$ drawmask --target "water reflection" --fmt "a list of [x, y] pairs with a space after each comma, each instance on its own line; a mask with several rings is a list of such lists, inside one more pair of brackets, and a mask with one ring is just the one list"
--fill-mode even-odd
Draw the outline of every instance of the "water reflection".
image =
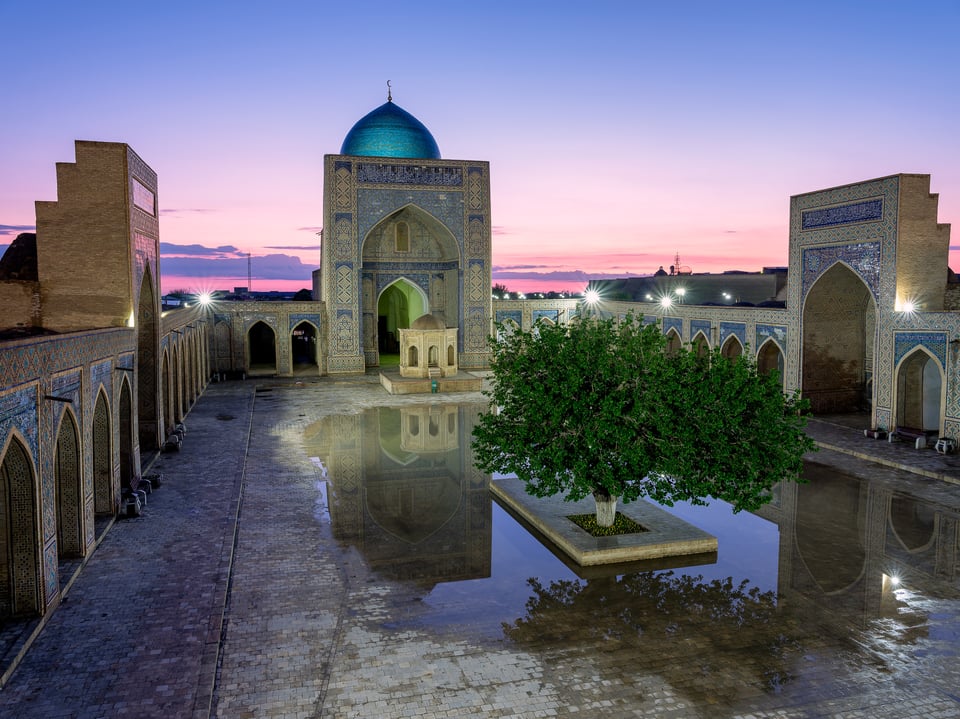
[[328, 417], [308, 427], [305, 433], [306, 450], [322, 462], [330, 479], [328, 505], [334, 537], [357, 545], [372, 568], [389, 578], [411, 580], [427, 583], [485, 577], [490, 575], [490, 503], [487, 491], [488, 476], [474, 469], [468, 438], [478, 412], [478, 407], [453, 405], [425, 405], [400, 408], [380, 407], [360, 414]]
[[532, 533], [489, 499], [487, 476], [474, 470], [469, 437], [480, 406], [425, 405], [328, 418], [307, 430], [308, 449], [328, 467], [330, 520], [335, 536], [358, 547], [373, 571], [382, 578], [415, 581], [418, 602], [396, 601], [387, 628], [414, 628], [507, 643], [535, 653], [586, 658], [603, 678], [630, 685], [636, 672], [655, 673], [708, 713], [719, 704], [733, 706], [759, 696], [788, 693], [797, 699], [843, 697], [855, 683], [880, 681], [892, 671], [915, 671], [923, 665], [926, 677], [957, 657], [960, 634], [960, 592], [957, 585], [960, 518], [956, 508], [905, 493], [894, 483], [855, 478], [818, 464], [807, 465], [808, 484], [779, 487], [775, 501], [755, 514], [733, 514], [723, 502], [700, 508], [683, 504], [666, 509], [719, 538], [719, 553], [698, 566], [668, 565], [587, 574], [565, 564]]

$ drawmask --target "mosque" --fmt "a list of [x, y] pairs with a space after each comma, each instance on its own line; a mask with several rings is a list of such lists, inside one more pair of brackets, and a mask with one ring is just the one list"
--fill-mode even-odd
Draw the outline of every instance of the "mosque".
[[[566, 323], [577, 313], [577, 300], [492, 300], [490, 165], [483, 161], [445, 159], [429, 129], [389, 98], [351, 128], [338, 154], [324, 156], [322, 263], [313, 280], [314, 300], [294, 302], [222, 302], [161, 311], [157, 173], [124, 143], [77, 141], [74, 161], [56, 164], [57, 200], [36, 202], [36, 235], [20, 235], [0, 260], [0, 617], [44, 615], [57, 606], [69, 564], [87, 556], [111, 520], [149, 480], [141, 469], [174, 433], [210, 379], [228, 377], [316, 377], [374, 372], [394, 355], [411, 377], [481, 373], [489, 366], [488, 337], [511, 326], [531, 328], [536, 321]], [[960, 291], [947, 266], [949, 227], [937, 221], [937, 200], [927, 175], [899, 174], [794, 196], [791, 200], [789, 259], [781, 306], [718, 306], [681, 302], [606, 300], [600, 310], [616, 317], [631, 312], [660, 323], [669, 340], [754, 358], [762, 370], [780, 369], [785, 389], [800, 388], [818, 413], [862, 413], [864, 429], [875, 434], [897, 433], [921, 446], [960, 438]], [[665, 283], [664, 291], [680, 297], [682, 276]]]

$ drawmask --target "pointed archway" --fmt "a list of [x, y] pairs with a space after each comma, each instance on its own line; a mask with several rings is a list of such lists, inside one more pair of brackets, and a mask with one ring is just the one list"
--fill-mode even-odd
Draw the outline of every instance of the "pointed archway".
[[837, 262], [820, 276], [807, 293], [802, 312], [802, 341], [801, 386], [803, 395], [810, 401], [812, 412], [822, 414], [867, 411], [872, 401], [866, 395], [868, 380], [872, 375], [876, 324], [876, 308], [873, 296], [863, 279], [847, 265]]
[[164, 434], [167, 435], [172, 431], [174, 424], [174, 393], [173, 374], [171, 370], [171, 365], [169, 357], [169, 353], [165, 350], [163, 354], [162, 361], [161, 379], [163, 388], [164, 428]]
[[160, 438], [159, 415], [157, 403], [158, 377], [159, 370], [157, 361], [159, 340], [157, 319], [158, 309], [157, 300], [152, 278], [152, 273], [148, 264], [145, 269], [139, 295], [137, 315], [137, 398], [138, 434], [141, 451], [159, 448]]
[[694, 354], [698, 357], [705, 357], [710, 354], [711, 349], [710, 344], [703, 332], [698, 332], [693, 339], [691, 343]]
[[429, 301], [422, 289], [406, 278], [400, 278], [385, 288], [377, 299], [377, 350], [379, 355], [398, 355], [400, 350], [400, 341], [399, 330], [409, 328], [415, 319], [429, 312]]
[[54, 456], [54, 470], [56, 493], [56, 514], [58, 558], [63, 559], [83, 556], [84, 551], [82, 474], [82, 465], [80, 445], [76, 422], [71, 411], [66, 409], [62, 416], [56, 442]]
[[111, 425], [109, 408], [105, 394], [102, 390], [97, 395], [94, 412], [92, 440], [94, 507], [95, 515], [112, 515], [115, 511], [112, 463]]
[[121, 383], [117, 415], [118, 425], [120, 476], [121, 487], [128, 488], [133, 487], [133, 478], [139, 474], [135, 465], [135, 450], [133, 442], [134, 419], [132, 409], [132, 400], [130, 387], [125, 378]]
[[271, 375], [276, 374], [276, 333], [268, 324], [262, 321], [258, 321], [250, 327], [247, 334], [248, 340], [248, 373], [254, 375]]
[[41, 608], [39, 542], [35, 471], [27, 450], [17, 437], [12, 437], [0, 461], [0, 538], [7, 550], [0, 553], [0, 618], [40, 614]]
[[723, 344], [721, 348], [721, 355], [729, 360], [733, 360], [742, 356], [744, 348], [737, 337], [731, 334]]
[[319, 371], [317, 358], [318, 354], [317, 329], [310, 321], [302, 321], [293, 328], [290, 337], [290, 351], [293, 375], [303, 374], [314, 375]]
[[923, 348], [916, 348], [901, 361], [897, 369], [896, 394], [896, 425], [899, 430], [911, 430], [925, 434], [935, 434], [939, 432], [943, 413], [943, 375], [939, 362]]
[[768, 339], [762, 345], [757, 355], [757, 369], [760, 374], [767, 375], [776, 371], [783, 381], [785, 364], [783, 352], [774, 339]]
[[672, 328], [667, 331], [665, 349], [667, 356], [674, 357], [679, 353], [682, 341], [680, 336], [676, 329]]

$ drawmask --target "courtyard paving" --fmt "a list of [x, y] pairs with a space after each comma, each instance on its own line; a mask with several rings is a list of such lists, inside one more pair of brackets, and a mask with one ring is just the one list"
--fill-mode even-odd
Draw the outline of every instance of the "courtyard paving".
[[[618, 653], [596, 644], [488, 642], [465, 632], [417, 628], [394, 623], [418, 598], [372, 572], [355, 548], [333, 539], [324, 499], [322, 470], [301, 450], [303, 427], [322, 417], [365, 407], [432, 402], [431, 395], [388, 396], [373, 375], [342, 380], [231, 382], [210, 385], [186, 419], [187, 433], [181, 452], [161, 455], [151, 469], [163, 473], [164, 485], [151, 495], [141, 517], [116, 521], [75, 579], [60, 607], [45, 622], [0, 693], [1, 717], [301, 717], [658, 717], [810, 717], [865, 718], [960, 717], [960, 670], [953, 655], [896, 661], [889, 676], [852, 671], [840, 690], [806, 692], [789, 698], [757, 692], [732, 708], [709, 698], [693, 703], [698, 670], [681, 667], [690, 654]], [[929, 473], [957, 476], [956, 459], [888, 443], [868, 444], [857, 430], [816, 422], [810, 432], [830, 448], [817, 459], [910, 488], [911, 492], [954, 507], [960, 506], [960, 486], [932, 479]], [[857, 456], [881, 449], [886, 466], [867, 464]], [[6, 662], [17, 658], [17, 641], [8, 639]], [[25, 637], [35, 628], [27, 622], [19, 627]], [[921, 468], [927, 475], [905, 473], [903, 468]], [[456, 401], [481, 400], [476, 393]]]

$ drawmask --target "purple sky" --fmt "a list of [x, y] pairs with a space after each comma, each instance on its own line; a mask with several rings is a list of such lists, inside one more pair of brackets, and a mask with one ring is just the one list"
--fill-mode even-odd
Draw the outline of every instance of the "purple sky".
[[930, 173], [942, 223], [960, 222], [960, 41], [959, 2], [624, 2], [348, 3], [42, 2], [0, 4], [3, 112], [0, 116], [0, 246], [34, 225], [34, 200], [56, 199], [54, 163], [73, 160], [74, 139], [128, 142], [159, 174], [164, 290], [246, 285], [246, 253], [252, 253], [253, 289], [308, 287], [320, 254], [316, 234], [322, 223], [322, 156], [338, 151], [353, 122], [386, 100], [386, 80], [392, 80], [394, 101], [430, 127], [444, 157], [491, 162], [495, 279], [513, 289], [530, 290], [601, 275], [648, 274], [679, 257], [696, 272], [786, 265], [789, 195], [901, 172]]

